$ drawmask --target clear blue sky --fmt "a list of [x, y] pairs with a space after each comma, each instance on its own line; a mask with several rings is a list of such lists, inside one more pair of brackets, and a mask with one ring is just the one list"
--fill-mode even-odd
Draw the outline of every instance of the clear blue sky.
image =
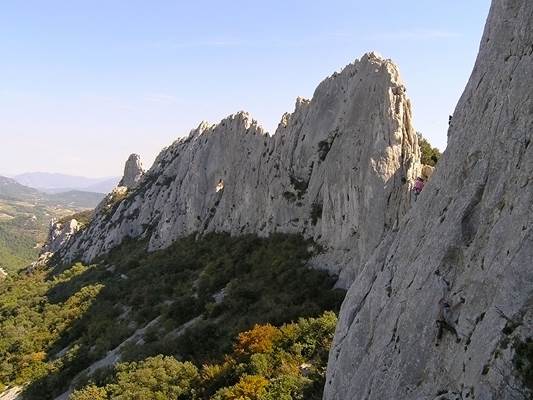
[[160, 150], [204, 120], [215, 122], [237, 110], [247, 110], [272, 133], [284, 111], [292, 111], [296, 96], [311, 97], [315, 87], [324, 78], [368, 51], [375, 50], [399, 64], [414, 107], [415, 127], [442, 149], [446, 144], [447, 120], [463, 90], [472, 69], [489, 6], [490, 0], [472, 0], [290, 1], [175, 1], [95, 0], [31, 1], [6, 0], [0, 3], [0, 175], [34, 171], [62, 172], [90, 176], [119, 175], [129, 153], [138, 152], [149, 165]]

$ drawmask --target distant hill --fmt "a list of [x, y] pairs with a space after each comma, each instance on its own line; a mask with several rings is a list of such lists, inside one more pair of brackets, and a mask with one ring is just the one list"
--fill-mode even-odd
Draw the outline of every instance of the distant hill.
[[103, 199], [104, 195], [103, 193], [99, 193], [87, 191], [73, 190], [52, 194], [46, 194], [46, 201], [50, 204], [56, 203], [56, 205], [61, 206], [69, 207], [77, 209], [80, 208], [93, 208]]
[[0, 176], [0, 199], [6, 200], [21, 201], [29, 202], [48, 206], [67, 207], [77, 209], [93, 208], [104, 198], [104, 193], [98, 193], [89, 191], [75, 190], [67, 190], [63, 192], [51, 193], [46, 193], [30, 187], [21, 184], [15, 180], [7, 177]]
[[0, 177], [0, 198], [3, 199], [26, 200], [33, 200], [37, 198], [41, 195], [37, 190], [23, 185], [19, 183], [13, 179], [1, 176]]
[[90, 178], [86, 177], [55, 173], [35, 172], [30, 173], [26, 173], [14, 176], [13, 179], [23, 185], [34, 188], [47, 193], [57, 193], [66, 192], [74, 190], [79, 190], [88, 192], [107, 193], [111, 191], [118, 183], [120, 179], [119, 177]]
[[0, 266], [9, 272], [13, 272], [26, 266], [35, 259], [43, 242], [46, 238], [51, 218], [59, 218], [70, 215], [82, 210], [93, 208], [100, 202], [104, 195], [100, 193], [96, 193], [73, 190], [62, 193], [48, 194], [23, 185], [10, 178], [0, 176]]

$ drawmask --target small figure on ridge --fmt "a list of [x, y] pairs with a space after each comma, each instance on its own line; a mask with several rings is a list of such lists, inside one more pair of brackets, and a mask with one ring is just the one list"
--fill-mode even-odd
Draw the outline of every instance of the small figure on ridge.
[[416, 201], [418, 196], [422, 191], [424, 187], [424, 179], [421, 177], [417, 177], [413, 188], [413, 192], [415, 196], [415, 201]]

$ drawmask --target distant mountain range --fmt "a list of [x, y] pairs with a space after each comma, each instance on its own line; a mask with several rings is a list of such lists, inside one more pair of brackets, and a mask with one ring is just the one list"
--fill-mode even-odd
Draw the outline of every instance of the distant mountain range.
[[49, 193], [30, 187], [21, 184], [14, 179], [0, 176], [0, 200], [13, 201], [21, 201], [35, 204], [39, 204], [48, 206], [63, 207], [78, 209], [93, 208], [99, 203], [105, 194], [95, 192], [79, 190], [67, 190], [53, 193]]
[[61, 193], [75, 190], [87, 192], [104, 193], [109, 193], [118, 183], [121, 177], [114, 177], [92, 178], [57, 173], [35, 172], [18, 175], [11, 177], [20, 184], [48, 193]]

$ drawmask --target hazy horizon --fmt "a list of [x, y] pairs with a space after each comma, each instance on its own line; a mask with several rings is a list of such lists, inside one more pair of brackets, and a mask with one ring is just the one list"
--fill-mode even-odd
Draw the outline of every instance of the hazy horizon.
[[0, 49], [4, 61], [0, 67], [4, 80], [0, 94], [0, 173], [11, 176], [29, 172], [46, 172], [101, 178], [121, 175], [124, 163], [130, 153], [140, 153], [145, 168], [149, 168], [159, 151], [197, 126], [203, 119], [215, 124], [229, 114], [245, 109], [272, 134], [283, 113], [292, 111], [297, 96], [309, 98], [322, 80], [369, 51], [376, 51], [398, 64], [413, 106], [415, 128], [441, 149], [445, 147], [448, 121], [471, 73], [489, 6], [489, 0], [420, 3], [411, 0], [400, 3], [392, 2], [329, 1], [256, 4], [238, 1], [227, 4], [207, 1], [190, 4], [162, 1], [153, 4], [96, 1], [83, 5], [60, 1], [43, 4], [36, 1], [0, 6]]

